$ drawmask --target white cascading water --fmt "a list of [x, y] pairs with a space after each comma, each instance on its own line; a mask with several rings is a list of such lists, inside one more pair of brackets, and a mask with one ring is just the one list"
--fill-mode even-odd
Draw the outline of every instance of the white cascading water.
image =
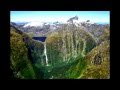
[[48, 66], [48, 60], [46, 48], [46, 42], [44, 42], [44, 52], [46, 59], [46, 66]]
[[86, 46], [86, 40], [82, 40], [84, 41], [82, 53], [81, 53], [83, 57], [85, 56], [85, 52]]

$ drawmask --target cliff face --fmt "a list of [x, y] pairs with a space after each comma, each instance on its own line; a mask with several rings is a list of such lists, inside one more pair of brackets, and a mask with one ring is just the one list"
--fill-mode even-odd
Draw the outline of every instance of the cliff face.
[[[11, 77], [15, 78], [26, 79], [31, 79], [42, 78], [40, 74], [38, 73], [40, 73], [36, 67], [35, 67], [33, 63], [34, 61], [34, 57], [33, 59], [31, 49], [32, 45], [36, 45], [34, 44], [36, 43], [32, 44], [34, 42], [32, 41], [31, 41], [29, 37], [23, 33], [16, 29], [12, 27], [11, 26], [10, 37], [10, 69], [11, 69], [14, 76]], [[28, 37], [29, 38], [29, 42], [28, 39]], [[36, 47], [37, 49], [37, 44]], [[26, 38], [26, 42], [25, 40]], [[40, 49], [39, 51], [41, 51]]]
[[75, 61], [75, 62], [72, 63], [69, 67], [64, 73], [65, 74], [65, 78], [76, 79], [76, 78], [79, 79], [109, 79], [110, 77], [110, 51], [109, 40], [105, 41], [103, 41], [100, 45], [91, 50], [85, 57], [82, 57], [78, 56]]
[[33, 69], [33, 67], [30, 61], [27, 56], [28, 56], [28, 51], [25, 45], [25, 44], [22, 39], [22, 35], [19, 34], [13, 31], [11, 31], [10, 36], [10, 45], [11, 49], [10, 52], [11, 50], [10, 55], [10, 66], [13, 71], [14, 75], [14, 77], [19, 78], [23, 78], [21, 79], [27, 78], [31, 78], [35, 79], [36, 77], [35, 73]]
[[[47, 65], [53, 66], [60, 63], [68, 63], [74, 61], [76, 57], [80, 56], [84, 57], [90, 50], [96, 46], [96, 43], [94, 38], [87, 32], [83, 29], [81, 29], [78, 27], [72, 27], [68, 25], [63, 25], [62, 28], [59, 29], [54, 32], [50, 33], [47, 37], [46, 41], [44, 42], [37, 41], [33, 40], [30, 40], [30, 38], [25, 37], [25, 42], [26, 42], [29, 48], [30, 48], [34, 63], [36, 63], [38, 67], [39, 66], [49, 66]], [[39, 64], [38, 66], [38, 62]]]
[[88, 33], [82, 29], [76, 27], [71, 29], [70, 30], [70, 26], [63, 26], [65, 27], [61, 29], [55, 32], [54, 32], [48, 36], [46, 40], [47, 50], [48, 60], [49, 64], [52, 64], [53, 65], [57, 63], [64, 62], [69, 62], [74, 61], [76, 57], [80, 55], [84, 57], [90, 50], [96, 46], [96, 43], [93, 37]]
[[81, 76], [82, 78], [89, 79], [109, 79], [110, 77], [110, 42], [108, 39], [107, 41], [103, 41], [100, 45], [96, 47], [90, 52], [88, 54], [85, 58], [85, 59], [87, 66], [83, 74], [83, 76]]

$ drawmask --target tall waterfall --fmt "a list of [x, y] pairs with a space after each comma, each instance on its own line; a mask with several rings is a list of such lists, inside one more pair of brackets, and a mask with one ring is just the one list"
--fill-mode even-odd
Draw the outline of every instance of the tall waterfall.
[[44, 53], [46, 60], [46, 66], [48, 66], [48, 60], [46, 48], [46, 42], [44, 42]]
[[86, 41], [87, 40], [83, 39], [84, 42], [83, 47], [82, 53], [81, 53], [84, 58], [86, 51], [85, 53], [86, 45]]

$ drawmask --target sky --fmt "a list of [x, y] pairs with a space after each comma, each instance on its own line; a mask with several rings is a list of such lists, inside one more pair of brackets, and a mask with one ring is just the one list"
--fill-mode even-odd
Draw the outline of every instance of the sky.
[[10, 21], [13, 22], [30, 22], [34, 21], [45, 22], [53, 22], [57, 21], [62, 22], [66, 22], [68, 19], [77, 15], [78, 16], [78, 20], [81, 22], [88, 20], [90, 20], [90, 21], [95, 23], [100, 22], [110, 23], [110, 11], [10, 11]]

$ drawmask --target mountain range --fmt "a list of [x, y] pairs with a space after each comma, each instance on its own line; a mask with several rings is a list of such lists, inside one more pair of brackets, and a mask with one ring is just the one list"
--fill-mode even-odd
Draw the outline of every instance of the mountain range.
[[[69, 20], [69, 22], [65, 23], [56, 22], [50, 23], [32, 22], [22, 23], [17, 23], [11, 22], [10, 25], [11, 26], [10, 33], [11, 54], [10, 57], [11, 57], [10, 64], [13, 75], [14, 78], [27, 79], [83, 79], [81, 78], [90, 79], [106, 79], [110, 78], [110, 69], [109, 62], [110, 64], [109, 55], [109, 50], [110, 44], [109, 46], [110, 36], [110, 25], [108, 24], [102, 24], [90, 23], [90, 19], [85, 22], [76, 22], [70, 21], [73, 19], [69, 19]], [[43, 38], [44, 37], [46, 38], [44, 42], [39, 39], [39, 37]]]

